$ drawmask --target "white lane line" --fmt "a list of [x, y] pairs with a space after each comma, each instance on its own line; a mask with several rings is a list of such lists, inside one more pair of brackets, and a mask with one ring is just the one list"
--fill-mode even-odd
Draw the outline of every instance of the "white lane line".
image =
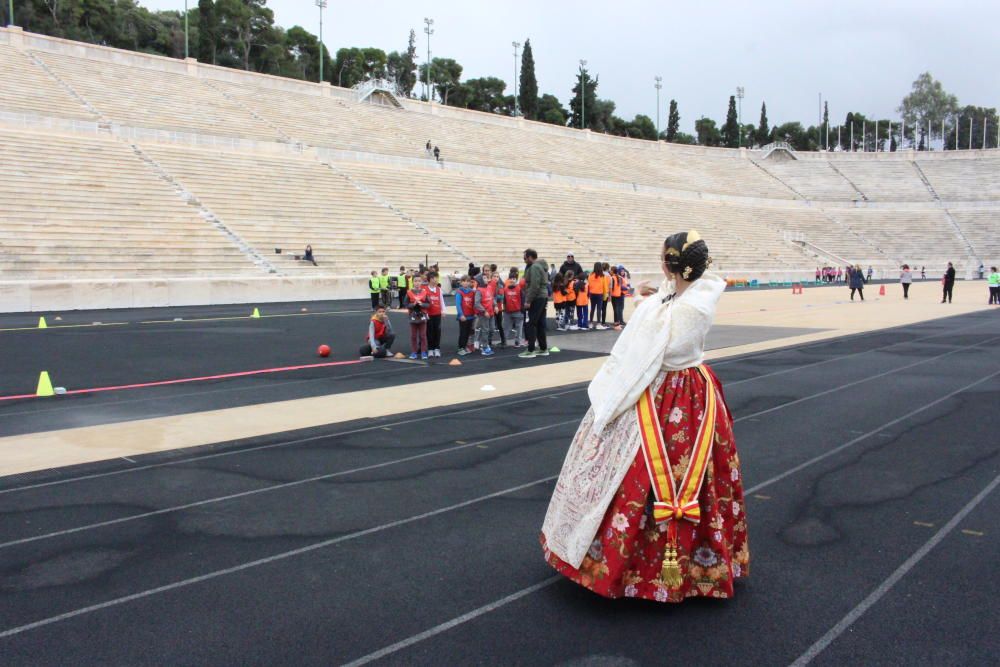
[[[348, 665], [360, 665], [381, 658], [473, 619], [517, 599], [555, 583], [562, 576], [557, 576], [555, 580], [549, 579], [519, 591], [499, 600], [469, 612], [452, 620], [434, 627], [424, 632], [391, 645], [353, 661]], [[886, 427], [905, 419], [942, 402], [964, 391], [1000, 375], [1000, 370], [990, 375], [923, 406], [885, 425], [809, 461], [753, 487], [746, 490], [744, 494], [749, 495], [817, 462], [847, 448]], [[995, 480], [991, 486], [997, 485]]]
[[[558, 479], [555, 475], [522, 485], [443, 508], [360, 531], [290, 551], [169, 584], [74, 610], [34, 622], [5, 630], [0, 633], [1, 639], [72, 618], [197, 583], [309, 552], [352, 539], [427, 518], [530, 487]], [[1000, 370], [907, 414], [910, 416], [935, 405], [967, 389], [1000, 375]], [[751, 493], [775, 482], [792, 472], [774, 478], [747, 491]], [[811, 462], [821, 460], [827, 456], [820, 456]], [[802, 465], [796, 467], [793, 471], [807, 467]], [[847, 445], [842, 445], [837, 451], [844, 449]]]
[[[218, 458], [311, 442], [328, 438], [336, 438], [381, 429], [385, 427], [394, 427], [438, 419], [451, 418], [457, 415], [483, 411], [537, 401], [537, 395], [531, 397], [460, 410], [448, 413], [418, 417], [392, 422], [381, 423], [349, 430], [311, 436], [251, 447], [239, 448], [227, 451], [184, 458], [117, 470], [103, 472], [15, 487], [0, 490], [0, 495], [22, 491], [132, 473], [156, 468], [180, 465]], [[562, 391], [551, 395], [556, 397], [587, 390], [583, 387], [570, 390]]]
[[[0, 543], [0, 549], [114, 525], [188, 509], [227, 501], [272, 491], [286, 489], [313, 482], [384, 467], [460, 450], [475, 446], [480, 447], [488, 443], [514, 436], [532, 433], [577, 422], [576, 418], [540, 427], [452, 447], [445, 448], [348, 470], [339, 471], [232, 494], [209, 498], [184, 504], [93, 523]], [[767, 414], [874, 379], [971, 348], [977, 347], [1000, 339], [998, 337], [978, 344], [964, 347], [867, 378], [852, 382], [788, 402], [759, 412], [737, 418], [734, 423], [751, 420], [760, 415]], [[846, 447], [894, 424], [890, 422], [873, 431], [863, 435], [847, 444], [826, 452], [815, 460], [820, 460]], [[291, 443], [276, 443], [259, 448], [279, 446]], [[298, 442], [319, 438], [325, 436], [313, 436]], [[379, 426], [382, 430], [390, 430], [388, 426]], [[222, 453], [201, 458], [226, 455]], [[739, 382], [746, 382], [758, 378], [750, 378]], [[360, 430], [369, 430], [374, 427], [368, 427]], [[252, 451], [245, 449], [238, 452]]]
[[737, 421], [754, 418], [810, 400], [841, 391], [841, 390], [909, 369], [918, 366], [938, 360], [956, 353], [986, 345], [999, 340], [1000, 337], [994, 337], [980, 343], [959, 347], [948, 352], [933, 356], [854, 381], [779, 405], [740, 417]]
[[518, 436], [528, 435], [550, 429], [578, 423], [579, 419], [571, 419], [464, 444], [448, 447], [406, 457], [341, 471], [319, 475], [251, 490], [201, 500], [151, 511], [93, 523], [0, 543], [0, 549], [100, 528], [193, 508], [285, 489], [356, 473], [369, 471], [439, 455], [472, 448]]
[[550, 476], [452, 505], [323, 541], [228, 568], [217, 570], [201, 575], [70, 611], [23, 625], [10, 628], [0, 632], [0, 640], [32, 630], [90, 613], [217, 578], [304, 554], [355, 539], [473, 505], [555, 480], [557, 476]]
[[[3, 489], [0, 489], [0, 495], [22, 491], [66, 484], [100, 478], [138, 472], [156, 468], [180, 465], [210, 459], [230, 456], [281, 447], [297, 445], [321, 439], [341, 437], [389, 426], [404, 425], [512, 405], [535, 401], [537, 396], [485, 406], [465, 409], [443, 415], [433, 415], [327, 434], [323, 434], [263, 445], [236, 449], [215, 453], [109, 471]], [[731, 387], [853, 357], [858, 355], [881, 351], [889, 348], [947, 335], [951, 336], [984, 325], [978, 324], [961, 330], [904, 341], [864, 351], [776, 371], [727, 383], [725, 387]], [[581, 387], [550, 394], [549, 399], [583, 391], [587, 388]], [[748, 355], [734, 361], [741, 361], [771, 353], [776, 351], [765, 351], [758, 354]]]
[[976, 381], [962, 387], [946, 395], [909, 412], [830, 450], [750, 488], [745, 490], [745, 494], [752, 494], [820, 461], [830, 457], [888, 428], [904, 421], [915, 415], [942, 403], [961, 393], [986, 382], [1000, 375], [1000, 371], [997, 371]]
[[948, 522], [901, 565], [884, 581], [835, 625], [792, 663], [792, 667], [805, 667], [873, 606], [877, 603], [966, 517], [977, 506], [1000, 484], [1000, 475], [998, 475], [957, 513]]
[[532, 586], [520, 590], [507, 596], [443, 623], [418, 634], [352, 661], [343, 665], [343, 667], [357, 667], [380, 659], [407, 647], [420, 642], [490, 612], [551, 585], [564, 578], [560, 575], [555, 575]]

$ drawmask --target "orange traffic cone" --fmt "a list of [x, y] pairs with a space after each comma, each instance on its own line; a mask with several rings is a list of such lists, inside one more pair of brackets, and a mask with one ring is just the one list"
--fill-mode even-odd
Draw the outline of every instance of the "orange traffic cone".
[[886, 291], [884, 283], [883, 285], [880, 285], [879, 294], [881, 296], [886, 296]]

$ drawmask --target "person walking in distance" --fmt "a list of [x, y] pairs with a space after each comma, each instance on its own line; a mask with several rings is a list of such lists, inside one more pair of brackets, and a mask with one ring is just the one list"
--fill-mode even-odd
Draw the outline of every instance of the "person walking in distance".
[[952, 298], [956, 272], [951, 262], [948, 262], [946, 271], [942, 278], [943, 291], [941, 303], [952, 302]]
[[903, 291], [904, 300], [908, 299], [908, 294], [912, 281], [912, 272], [908, 264], [904, 264], [901, 269], [900, 277], [900, 281]]
[[989, 295], [989, 305], [1000, 305], [1000, 274], [996, 266], [992, 266], [988, 277]]
[[[524, 298], [528, 308], [525, 325], [525, 330], [528, 349], [517, 356], [529, 359], [538, 356], [549, 356], [546, 333], [546, 315], [549, 283], [548, 278], [548, 266], [544, 260], [539, 260], [537, 252], [530, 248], [525, 250], [523, 257], [526, 264]], [[536, 353], [536, 341], [538, 348]]]
[[851, 301], [854, 300], [855, 291], [857, 291], [862, 302], [864, 301], [864, 297], [863, 292], [865, 279], [860, 265], [856, 265], [853, 267], [847, 267], [847, 273], [846, 278], [849, 283]]

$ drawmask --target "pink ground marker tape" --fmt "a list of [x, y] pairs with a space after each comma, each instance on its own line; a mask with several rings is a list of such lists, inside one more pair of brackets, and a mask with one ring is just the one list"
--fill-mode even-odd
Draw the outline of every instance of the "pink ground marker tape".
[[[72, 395], [143, 388], [231, 378], [318, 368], [361, 364], [371, 360], [369, 357], [365, 359], [311, 364], [235, 372], [205, 376], [111, 386], [69, 390], [63, 395]], [[0, 401], [20, 400], [24, 399], [39, 398], [36, 394], [22, 394], [18, 395], [0, 396]]]

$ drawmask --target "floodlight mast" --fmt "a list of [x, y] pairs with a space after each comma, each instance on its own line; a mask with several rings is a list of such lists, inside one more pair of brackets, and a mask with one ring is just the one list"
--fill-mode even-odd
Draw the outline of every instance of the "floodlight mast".
[[9, 0], [9, 5], [8, 24], [10, 27], [14, 27], [14, 7], [13, 0]]
[[424, 32], [427, 36], [427, 50], [426, 75], [427, 99], [429, 104], [433, 105], [433, 91], [431, 77], [431, 56], [430, 39], [435, 30], [431, 27], [434, 23], [434, 19], [424, 17], [424, 21], [425, 25]]
[[656, 90], [656, 140], [659, 141], [660, 133], [660, 91], [662, 88], [662, 76], [658, 75], [654, 77], [654, 87]]
[[519, 49], [521, 45], [519, 42], [513, 40], [512, 45], [514, 49], [514, 115], [515, 117], [519, 116], [518, 82], [518, 59]]
[[323, 70], [324, 58], [323, 27], [323, 11], [327, 6], [327, 0], [315, 0], [315, 4], [319, 9], [319, 81], [321, 84], [324, 80]]
[[580, 81], [581, 103], [581, 124], [580, 128], [581, 130], [585, 129], [585, 98], [586, 92], [584, 74], [587, 61], [583, 59], [579, 60], [580, 68]]
[[738, 147], [742, 147], [742, 116], [741, 114], [742, 100], [745, 94], [745, 89], [741, 86], [736, 87], [736, 95], [738, 102]]
[[[185, 59], [189, 58], [189, 31], [188, 8], [188, 1], [185, 0], [184, 7], [184, 25], [185, 47]], [[12, 16], [13, 0], [10, 0], [11, 23], [13, 23]]]

